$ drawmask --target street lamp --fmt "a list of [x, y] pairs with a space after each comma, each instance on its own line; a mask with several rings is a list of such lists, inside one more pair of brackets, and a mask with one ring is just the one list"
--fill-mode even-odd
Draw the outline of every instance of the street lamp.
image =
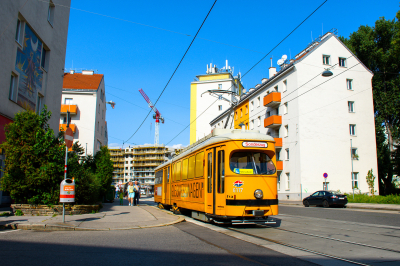
[[116, 103], [112, 101], [109, 101], [105, 103], [110, 104], [113, 109], [115, 108]]
[[323, 70], [322, 76], [325, 77], [329, 77], [333, 75], [333, 74], [329, 69], [328, 67], [327, 70], [326, 68], [324, 72]]

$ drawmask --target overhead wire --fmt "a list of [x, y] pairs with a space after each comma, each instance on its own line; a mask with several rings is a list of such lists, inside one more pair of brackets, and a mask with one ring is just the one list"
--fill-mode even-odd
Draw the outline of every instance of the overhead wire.
[[[320, 5], [310, 14], [298, 25], [287, 35], [274, 47], [264, 56], [246, 72], [245, 73], [242, 77], [243, 77], [246, 75], [260, 63], [274, 50], [285, 40], [296, 30], [309, 18], [319, 9], [329, 0], [326, 0]], [[211, 107], [218, 99], [215, 101], [205, 109], [205, 111], [204, 111], [192, 121], [190, 122], [188, 126], [187, 126], [180, 132], [171, 140], [166, 144], [168, 144], [178, 136], [185, 130], [200, 117], [203, 113]], [[233, 85], [229, 88], [231, 89], [233, 86]]]
[[[200, 31], [208, 17], [215, 5], [217, 1], [218, 0], [215, 0], [213, 4], [202, 23], [192, 40], [189, 46], [185, 52], [181, 59], [170, 78], [162, 91], [154, 104], [154, 108], [155, 107], [158, 101], [164, 92], [175, 74], [185, 57], [192, 45]], [[151, 109], [143, 121], [138, 128], [126, 141], [128, 141], [136, 134], [152, 111]]]

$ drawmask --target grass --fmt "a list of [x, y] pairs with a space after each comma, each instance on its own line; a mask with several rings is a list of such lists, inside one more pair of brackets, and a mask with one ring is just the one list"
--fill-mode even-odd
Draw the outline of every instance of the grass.
[[15, 213], [16, 216], [23, 216], [23, 212], [20, 210], [16, 210]]
[[58, 215], [54, 213], [52, 216], [52, 217], [56, 217]]
[[353, 194], [348, 194], [347, 197], [349, 203], [369, 203], [388, 204], [400, 204], [400, 195], [374, 196], [370, 196], [363, 194], [355, 194], [354, 197], [354, 201], [353, 198]]
[[0, 216], [8, 216], [12, 215], [8, 212], [4, 212], [0, 214]]

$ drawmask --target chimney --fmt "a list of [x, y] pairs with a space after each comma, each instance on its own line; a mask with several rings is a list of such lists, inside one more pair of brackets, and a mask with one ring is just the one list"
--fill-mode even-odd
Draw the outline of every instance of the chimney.
[[262, 83], [266, 82], [268, 79], [267, 78], [263, 78], [262, 81]]
[[277, 72], [275, 67], [270, 67], [269, 70], [269, 78], [271, 79]]
[[73, 74], [75, 73], [75, 70], [69, 70], [71, 71], [68, 73]]
[[82, 75], [93, 75], [94, 73], [94, 71], [90, 70], [82, 70]]

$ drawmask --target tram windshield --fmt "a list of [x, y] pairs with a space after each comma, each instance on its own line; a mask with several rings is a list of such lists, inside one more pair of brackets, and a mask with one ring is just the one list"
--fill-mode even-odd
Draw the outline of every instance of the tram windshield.
[[248, 174], [269, 175], [276, 173], [276, 168], [269, 156], [267, 154], [258, 152], [237, 152], [232, 155], [230, 162], [230, 167], [233, 172], [237, 174]]

